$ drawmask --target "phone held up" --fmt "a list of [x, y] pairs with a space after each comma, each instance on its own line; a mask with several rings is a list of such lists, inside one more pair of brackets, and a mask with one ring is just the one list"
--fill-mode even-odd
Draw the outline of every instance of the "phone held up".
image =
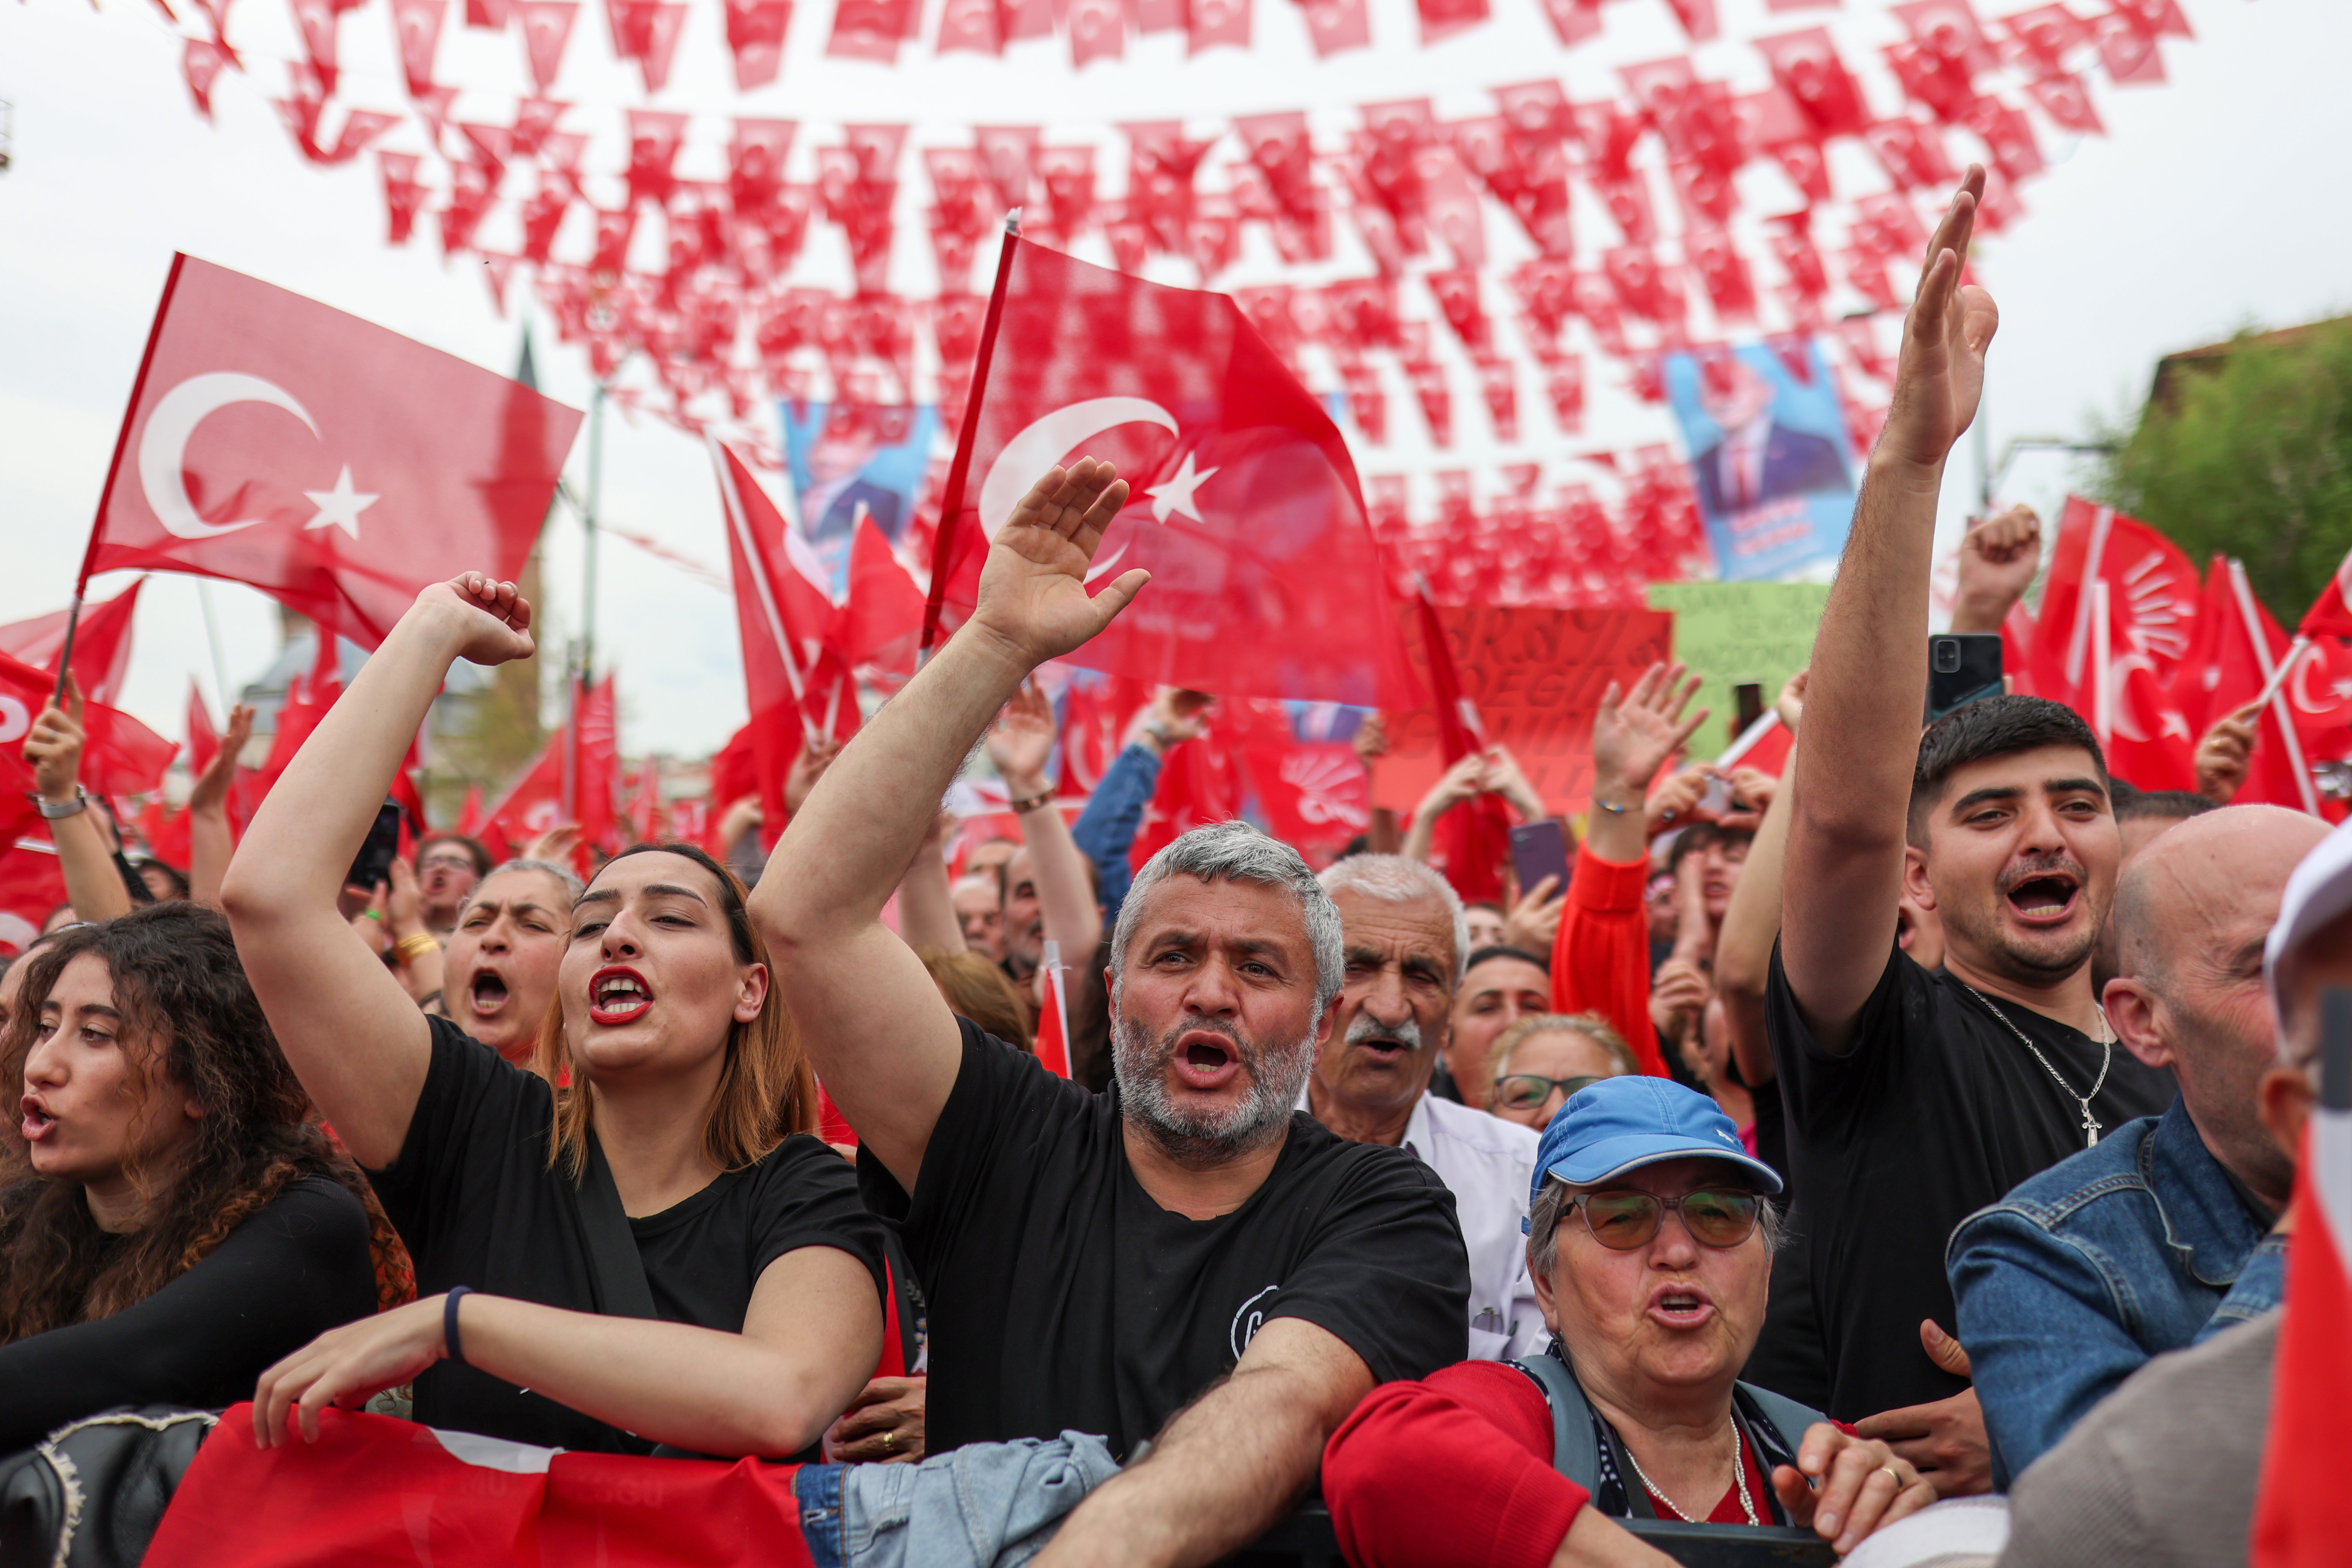
[[1957, 708], [2004, 691], [2001, 637], [1997, 634], [1932, 634], [1929, 639], [1929, 673], [1925, 718], [1930, 724]]
[[1548, 818], [1513, 826], [1509, 832], [1512, 861], [1521, 896], [1525, 896], [1547, 877], [1558, 878], [1552, 897], [1558, 898], [1566, 892], [1569, 876], [1564, 833], [1559, 821]]
[[397, 853], [402, 810], [398, 804], [388, 799], [380, 808], [346, 879], [346, 886], [372, 889], [387, 880], [390, 863]]

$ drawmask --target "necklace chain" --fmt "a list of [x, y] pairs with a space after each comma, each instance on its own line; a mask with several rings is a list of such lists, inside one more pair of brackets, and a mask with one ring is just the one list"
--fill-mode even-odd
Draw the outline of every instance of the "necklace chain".
[[[1734, 1437], [1733, 1468], [1736, 1485], [1748, 1524], [1752, 1526], [1759, 1524], [1760, 1521], [1747, 1483], [1742, 1439], [1736, 1418], [1730, 1423]], [[1685, 1512], [1670, 1497], [1650, 1481], [1629, 1446], [1624, 1448], [1626, 1458], [1644, 1489], [1663, 1501], [1682, 1521], [1694, 1523], [1702, 1522]]]
[[2096, 1079], [2087, 1094], [2078, 1094], [2026, 1033], [1981, 992], [1961, 981], [1962, 985], [2022, 1043], [2065, 1094], [2079, 1102], [2087, 1147], [2095, 1146], [2103, 1126], [2091, 1112], [2091, 1102], [2101, 1090], [2112, 1061], [2113, 1040], [2101, 1011], [2103, 1032], [2101, 1066]]

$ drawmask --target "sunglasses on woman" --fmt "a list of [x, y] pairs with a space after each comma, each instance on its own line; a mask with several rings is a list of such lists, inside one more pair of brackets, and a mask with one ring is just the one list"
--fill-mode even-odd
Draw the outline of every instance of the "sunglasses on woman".
[[1556, 1079], [1529, 1074], [1509, 1074], [1498, 1079], [1492, 1093], [1496, 1108], [1527, 1110], [1541, 1108], [1555, 1089], [1566, 1098], [1601, 1079], [1591, 1075]]
[[1603, 1247], [1626, 1252], [1645, 1246], [1658, 1234], [1666, 1210], [1677, 1209], [1695, 1240], [1712, 1248], [1729, 1248], [1741, 1245], [1757, 1230], [1762, 1202], [1755, 1193], [1739, 1189], [1701, 1189], [1673, 1199], [1637, 1190], [1606, 1190], [1578, 1194], [1570, 1205], [1581, 1210], [1589, 1231]]

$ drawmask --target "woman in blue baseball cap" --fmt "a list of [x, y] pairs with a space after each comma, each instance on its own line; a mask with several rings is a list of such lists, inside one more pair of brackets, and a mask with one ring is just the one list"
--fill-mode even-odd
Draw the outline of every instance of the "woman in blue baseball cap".
[[1467, 1363], [1374, 1390], [1329, 1439], [1321, 1481], [1345, 1556], [1354, 1565], [1666, 1563], [1611, 1520], [1631, 1516], [1738, 1525], [1808, 1525], [1843, 1553], [1877, 1528], [1935, 1500], [1933, 1489], [1888, 1448], [1790, 1401], [1737, 1381], [1763, 1322], [1781, 1178], [1746, 1152], [1735, 1126], [1709, 1098], [1660, 1077], [1631, 1076], [1595, 1081], [1574, 1093], [1544, 1130], [1531, 1192], [1528, 1257], [1537, 1293], [1555, 1336], [1549, 1353], [1528, 1363]]

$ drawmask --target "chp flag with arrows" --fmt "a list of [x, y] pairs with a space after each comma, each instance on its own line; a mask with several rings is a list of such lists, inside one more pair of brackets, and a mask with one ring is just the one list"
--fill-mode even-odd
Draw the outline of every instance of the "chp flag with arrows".
[[1087, 456], [1112, 463], [1132, 489], [1129, 503], [1104, 533], [1087, 579], [1094, 588], [1137, 566], [1151, 571], [1152, 584], [1104, 631], [1066, 659], [1077, 667], [1223, 694], [1410, 705], [1411, 691], [1391, 602], [1351, 458], [1330, 418], [1228, 296], [1164, 286], [1079, 261], [1008, 233], [943, 500], [924, 643], [971, 614], [988, 543], [1021, 498], [1049, 469]]
[[467, 570], [519, 577], [583, 416], [514, 381], [289, 291], [183, 254], [174, 258], [114, 454], [80, 577], [119, 568], [167, 570], [246, 583], [371, 650], [424, 587]]

